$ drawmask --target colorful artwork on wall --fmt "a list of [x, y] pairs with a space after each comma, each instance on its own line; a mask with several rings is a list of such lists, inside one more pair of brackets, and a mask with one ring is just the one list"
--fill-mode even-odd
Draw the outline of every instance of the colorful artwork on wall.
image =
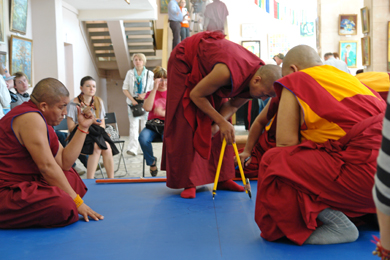
[[5, 32], [4, 21], [5, 23], [4, 18], [4, 10], [5, 12], [4, 4], [4, 0], [0, 0], [0, 42], [4, 42], [5, 40]]
[[365, 66], [369, 66], [370, 64], [370, 37], [368, 36], [361, 38], [362, 56], [362, 65]]
[[28, 0], [11, 0], [11, 9], [10, 30], [13, 31], [23, 34], [26, 34], [27, 24], [27, 22]]
[[339, 15], [339, 25], [338, 32], [339, 30], [339, 35], [357, 35], [357, 14], [343, 14]]
[[258, 57], [260, 58], [260, 41], [242, 41], [241, 44], [242, 46], [254, 54]]
[[168, 8], [169, 0], [160, 0], [160, 13], [168, 13]]
[[346, 61], [345, 62], [349, 68], [356, 68], [357, 66], [356, 56], [357, 54], [357, 41], [341, 41], [339, 42], [339, 46], [340, 60]]
[[7, 53], [3, 51], [0, 51], [0, 62], [4, 67], [8, 67], [7, 58]]
[[32, 40], [13, 35], [12, 34], [10, 44], [10, 73], [11, 75], [19, 71], [21, 71], [25, 73], [27, 77], [28, 81], [31, 86], [32, 82], [32, 62], [33, 44]]
[[274, 55], [281, 53], [285, 55], [295, 44], [291, 41], [291, 37], [289, 37], [285, 34], [273, 34], [268, 36], [269, 42], [269, 50], [268, 57], [269, 59], [273, 59]]
[[362, 32], [365, 33], [369, 33], [370, 29], [369, 20], [369, 11], [367, 7], [363, 7], [365, 8], [361, 8], [361, 12], [362, 26]]

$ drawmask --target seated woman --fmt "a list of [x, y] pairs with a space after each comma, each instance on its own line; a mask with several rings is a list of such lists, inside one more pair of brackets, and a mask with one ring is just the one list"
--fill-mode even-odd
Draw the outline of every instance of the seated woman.
[[88, 76], [81, 79], [80, 87], [81, 93], [69, 103], [68, 107], [67, 120], [68, 127], [70, 134], [69, 138], [71, 139], [74, 133], [77, 129], [77, 106], [88, 107], [95, 113], [96, 118], [94, 122], [90, 127], [81, 152], [83, 154], [88, 154], [89, 156], [87, 164], [87, 178], [93, 180], [101, 154], [103, 157], [103, 162], [109, 179], [110, 178], [114, 178], [114, 164], [113, 155], [120, 153], [105, 131], [105, 120], [104, 122], [105, 112], [103, 102], [99, 97], [95, 96], [96, 90], [96, 82], [92, 77]]
[[[143, 108], [149, 112], [148, 120], [157, 119], [164, 121], [165, 119], [166, 102], [167, 90], [167, 71], [163, 68], [158, 66], [153, 70], [154, 76], [154, 85], [153, 89], [146, 94], [144, 103]], [[150, 172], [153, 177], [157, 176], [158, 171], [157, 166], [157, 158], [153, 156], [153, 148], [151, 143], [157, 135], [163, 138], [163, 132], [158, 133], [157, 131], [153, 130], [147, 128], [148, 126], [142, 130], [139, 136], [139, 142], [144, 155], [145, 160], [147, 165], [150, 166]]]

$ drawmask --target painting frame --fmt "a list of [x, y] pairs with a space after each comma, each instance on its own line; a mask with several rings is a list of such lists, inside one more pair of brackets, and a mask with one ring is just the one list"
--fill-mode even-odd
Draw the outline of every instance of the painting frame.
[[241, 41], [241, 46], [243, 47], [255, 55], [260, 58], [261, 54], [261, 44], [260, 40], [244, 40], [246, 41]]
[[33, 82], [33, 40], [14, 35], [11, 35], [10, 44], [10, 54], [9, 52], [10, 65], [9, 70], [11, 75], [19, 71], [21, 71], [25, 74], [30, 85], [31, 86]]
[[0, 43], [5, 43], [5, 23], [4, 19], [5, 15], [5, 2], [4, 0], [0, 0]]
[[11, 0], [10, 2], [11, 6], [10, 25], [10, 30], [25, 35], [27, 30], [27, 25], [28, 5], [28, 0]]
[[364, 34], [369, 33], [370, 29], [369, 15], [369, 11], [367, 7], [363, 7], [365, 8], [361, 8], [361, 13], [362, 29], [362, 33]]
[[361, 38], [361, 42], [362, 56], [362, 65], [365, 66], [370, 66], [370, 37], [368, 36], [364, 36], [366, 37]]
[[349, 41], [339, 41], [339, 48], [340, 60], [342, 60], [346, 62], [348, 68], [357, 68], [357, 57], [358, 41], [351, 40]]
[[358, 22], [357, 14], [340, 14], [339, 16], [338, 27], [338, 31], [339, 35], [343, 36], [350, 35], [357, 35], [357, 20]]
[[8, 67], [7, 56], [7, 52], [3, 51], [0, 51], [0, 62], [3, 66], [7, 68]]

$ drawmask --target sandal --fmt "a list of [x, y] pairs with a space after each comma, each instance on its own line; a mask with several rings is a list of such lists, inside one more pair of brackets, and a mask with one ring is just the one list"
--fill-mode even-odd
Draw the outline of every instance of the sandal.
[[150, 174], [153, 176], [151, 177], [156, 177], [158, 172], [158, 169], [156, 163], [157, 165], [157, 159], [158, 158], [154, 157], [155, 159], [154, 164], [149, 167], [156, 167], [156, 169], [154, 170], [150, 169]]

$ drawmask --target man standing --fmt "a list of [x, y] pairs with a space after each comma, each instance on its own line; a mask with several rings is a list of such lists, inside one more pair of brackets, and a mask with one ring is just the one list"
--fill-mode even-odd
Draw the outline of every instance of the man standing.
[[222, 31], [223, 34], [225, 30], [226, 19], [229, 14], [228, 10], [225, 4], [219, 0], [213, 0], [213, 3], [207, 5], [204, 13], [205, 21], [205, 25], [204, 27], [206, 31]]
[[183, 15], [180, 9], [180, 8], [179, 4], [180, 0], [170, 0], [169, 4], [168, 5], [168, 12], [170, 28], [171, 28], [173, 36], [172, 47], [172, 51], [180, 41], [181, 23], [183, 20]]
[[90, 125], [93, 123], [94, 117], [90, 110], [84, 110], [83, 115], [78, 108], [78, 130], [68, 145], [64, 148], [59, 144], [58, 139], [52, 127], [59, 124], [67, 113], [67, 106], [69, 102], [69, 93], [65, 86], [56, 79], [46, 78], [37, 83], [31, 95], [31, 100], [20, 105], [13, 109], [1, 119], [0, 132], [4, 134], [0, 135], [0, 228], [53, 227], [66, 226], [79, 220], [79, 213], [87, 222], [89, 217], [95, 220], [104, 219], [101, 215], [95, 212], [85, 204], [81, 198], [85, 195], [87, 189], [78, 175], [71, 167], [79, 155]]
[[[185, 188], [181, 194], [182, 198], [196, 198], [196, 186], [213, 183], [223, 137], [229, 145], [235, 141], [234, 127], [228, 120], [237, 110], [243, 104], [251, 97], [274, 96], [272, 85], [275, 80], [281, 77], [280, 67], [273, 65], [263, 66], [264, 62], [252, 53], [241, 46], [225, 39], [224, 35], [219, 32], [202, 32], [188, 38], [179, 44], [171, 54], [168, 65], [168, 78], [167, 107], [165, 121], [162, 163], [162, 169], [167, 170], [167, 186], [176, 189]], [[243, 192], [243, 188], [231, 180], [234, 176], [233, 147], [228, 145], [225, 152], [218, 188]], [[225, 55], [229, 52], [235, 55]]]
[[324, 56], [324, 61], [325, 59], [324, 65], [330, 65], [335, 67], [344, 72], [349, 73], [349, 71], [346, 63], [340, 60], [335, 59], [333, 53], [326, 53]]

